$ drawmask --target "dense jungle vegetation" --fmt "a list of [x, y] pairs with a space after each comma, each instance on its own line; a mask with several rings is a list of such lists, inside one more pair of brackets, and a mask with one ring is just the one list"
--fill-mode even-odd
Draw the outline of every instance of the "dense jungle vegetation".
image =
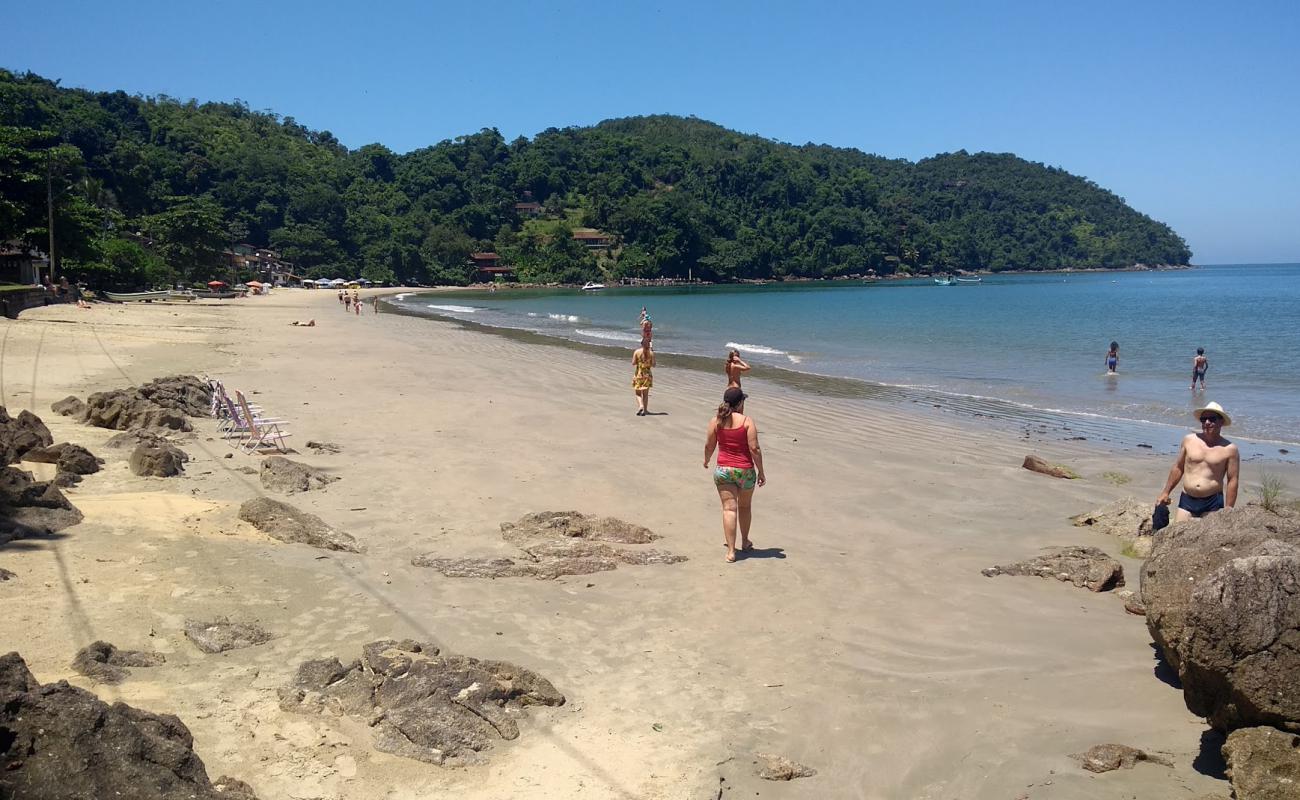
[[[221, 250], [241, 242], [278, 249], [302, 276], [362, 276], [377, 281], [464, 284], [475, 276], [468, 254], [491, 249], [516, 268], [519, 280], [538, 282], [688, 276], [719, 281], [969, 269], [1044, 269], [1188, 263], [1192, 255], [1179, 235], [1086, 179], [1008, 154], [949, 152], [914, 163], [823, 145], [794, 146], [731, 131], [698, 119], [656, 116], [611, 120], [592, 127], [555, 129], [509, 142], [491, 128], [401, 155], [377, 143], [350, 150], [327, 131], [308, 130], [291, 117], [251, 110], [244, 102], [211, 103], [64, 88], [40, 76], [0, 70], [0, 240], [19, 239], [45, 250], [47, 179], [54, 196], [59, 272], [83, 276], [93, 285], [138, 286], [213, 277], [221, 268]], [[571, 237], [575, 227], [594, 227], [615, 237], [609, 251], [592, 251]], [[514, 205], [530, 198], [541, 204], [541, 214], [520, 214]]]

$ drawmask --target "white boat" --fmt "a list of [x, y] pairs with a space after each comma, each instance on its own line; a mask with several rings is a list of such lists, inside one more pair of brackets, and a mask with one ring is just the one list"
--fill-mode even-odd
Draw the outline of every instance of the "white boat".
[[603, 283], [588, 282], [582, 288], [581, 286], [582, 291], [598, 291], [606, 288]]
[[956, 277], [955, 282], [962, 283], [977, 284], [982, 282], [981, 277], [977, 276], [971, 277]]
[[191, 302], [198, 298], [192, 291], [186, 290], [169, 290], [166, 300], [170, 302]]
[[934, 277], [934, 283], [941, 286], [946, 286], [953, 285], [952, 279], [945, 277]]
[[109, 292], [104, 293], [109, 300], [115, 302], [148, 302], [169, 300], [171, 293], [168, 289], [155, 291], [129, 293]]

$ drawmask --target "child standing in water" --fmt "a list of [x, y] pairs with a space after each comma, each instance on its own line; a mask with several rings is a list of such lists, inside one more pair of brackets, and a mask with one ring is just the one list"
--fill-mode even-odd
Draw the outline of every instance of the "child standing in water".
[[1118, 358], [1118, 352], [1119, 346], [1117, 342], [1113, 341], [1110, 344], [1110, 348], [1106, 356], [1106, 365], [1109, 374], [1115, 374], [1117, 370]]
[[1208, 369], [1208, 359], [1204, 354], [1204, 348], [1197, 348], [1196, 355], [1193, 362], [1193, 369], [1191, 385], [1191, 390], [1195, 392], [1198, 379], [1201, 384], [1201, 391], [1205, 391], [1205, 375]]

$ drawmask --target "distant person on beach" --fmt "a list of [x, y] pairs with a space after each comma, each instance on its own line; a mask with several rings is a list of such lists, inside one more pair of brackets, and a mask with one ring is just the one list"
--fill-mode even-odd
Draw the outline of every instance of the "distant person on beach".
[[345, 294], [344, 290], [340, 289], [338, 293], [338, 299], [341, 304], [345, 304]]
[[653, 322], [648, 314], [646, 307], [643, 306], [640, 314], [640, 323], [643, 339], [650, 340], [652, 339]]
[[1110, 344], [1110, 348], [1106, 356], [1106, 365], [1109, 374], [1115, 374], [1117, 370], [1118, 360], [1118, 352], [1119, 346], [1117, 342], [1113, 341]]
[[346, 312], [351, 310], [351, 305], [352, 301], [350, 295], [344, 293], [343, 300], [344, 307]]
[[[709, 469], [715, 449], [719, 452], [713, 478], [721, 502], [724, 544], [727, 549], [725, 560], [729, 563], [736, 562], [737, 552], [749, 552], [754, 548], [750, 537], [752, 496], [756, 486], [764, 486], [766, 482], [756, 423], [743, 413], [746, 396], [738, 386], [726, 390], [714, 417], [709, 421], [704, 451], [704, 468]], [[740, 542], [737, 548], [737, 523], [739, 523]]]
[[740, 376], [744, 373], [750, 371], [751, 367], [741, 359], [740, 354], [738, 350], [732, 349], [729, 353], [724, 369], [728, 380], [728, 388], [741, 388], [741, 383]]
[[353, 307], [356, 315], [360, 316], [362, 312], [362, 303], [359, 298], [354, 297], [353, 302]]
[[372, 300], [373, 313], [376, 314], [380, 313], [379, 297], [375, 295]]
[[1201, 391], [1205, 391], [1205, 375], [1208, 369], [1208, 359], [1204, 354], [1204, 348], [1197, 348], [1193, 363], [1191, 390], [1195, 392], [1198, 379], [1201, 384]]
[[653, 384], [652, 371], [656, 358], [650, 348], [650, 338], [643, 338], [640, 346], [634, 353], [632, 360], [634, 371], [632, 386], [637, 397], [638, 407], [637, 416], [646, 416], [648, 412], [648, 396]]
[[1182, 491], [1178, 504], [1175, 520], [1180, 522], [1226, 508], [1233, 508], [1237, 499], [1240, 459], [1238, 447], [1221, 436], [1221, 430], [1231, 424], [1231, 418], [1218, 403], [1211, 402], [1193, 412], [1201, 426], [1201, 432], [1186, 435], [1182, 441], [1175, 463], [1171, 469], [1164, 489], [1156, 501], [1158, 505], [1170, 504], [1170, 493], [1182, 481]]

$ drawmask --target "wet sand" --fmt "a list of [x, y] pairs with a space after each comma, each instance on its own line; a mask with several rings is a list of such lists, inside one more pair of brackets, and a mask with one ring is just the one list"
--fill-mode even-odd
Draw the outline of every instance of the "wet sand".
[[[190, 728], [209, 773], [245, 779], [265, 798], [699, 798], [725, 796], [864, 798], [1180, 798], [1228, 788], [1195, 767], [1205, 725], [1185, 709], [1180, 692], [1159, 680], [1146, 626], [1115, 597], [1035, 578], [983, 578], [979, 568], [1029, 557], [1046, 545], [1091, 544], [1119, 557], [1117, 541], [1070, 525], [1068, 517], [1127, 494], [1154, 498], [1169, 466], [1167, 455], [1115, 455], [1083, 442], [1026, 439], [876, 399], [820, 396], [753, 378], [745, 384], [761, 434], [770, 482], [755, 497], [755, 557], [724, 563], [717, 498], [702, 462], [703, 431], [726, 380], [694, 370], [656, 369], [650, 417], [636, 418], [629, 363], [400, 315], [344, 314], [332, 292], [286, 290], [229, 303], [41, 308], [0, 324], [0, 391], [9, 410], [34, 409], [56, 435], [112, 460], [68, 494], [87, 520], [56, 537], [0, 547], [0, 565], [19, 574], [1, 586], [0, 650], [18, 649], [42, 682], [62, 678], [153, 711], [176, 713]], [[562, 708], [530, 710], [519, 739], [493, 748], [486, 765], [449, 769], [375, 752], [364, 723], [281, 712], [275, 694], [304, 659], [336, 656], [348, 663], [366, 642], [385, 637], [431, 640], [447, 651], [515, 662], [548, 677], [569, 700]], [[341, 478], [324, 490], [282, 498], [358, 538], [367, 552], [351, 555], [277, 543], [236, 518], [239, 503], [261, 494], [256, 456], [233, 452], [208, 420], [198, 420], [184, 477], [137, 478], [102, 445], [114, 432], [84, 427], [49, 412], [50, 402], [179, 372], [217, 376], [290, 423], [296, 458]], [[664, 536], [654, 546], [690, 557], [682, 565], [638, 566], [551, 581], [454, 579], [410, 564], [413, 556], [511, 556], [498, 525], [532, 511], [569, 509], [626, 519]], [[97, 639], [168, 656], [115, 687], [93, 686], [67, 666], [77, 649]], [[183, 619], [221, 616], [257, 621], [278, 636], [268, 644], [215, 656], [201, 654], [181, 634]], [[1170, 754], [1175, 764], [1092, 775], [1067, 756], [1108, 741]], [[754, 751], [783, 754], [818, 769], [817, 776], [778, 785], [755, 778], [750, 763]], [[1028, 451], [1072, 467], [1082, 479], [1058, 481], [1019, 468]], [[337, 456], [308, 451], [309, 439], [337, 443]], [[1295, 490], [1295, 465], [1268, 465]], [[1137, 589], [1139, 562], [1123, 558], [1130, 589]], [[1263, 466], [1245, 467], [1243, 502]], [[1133, 482], [1116, 487], [1105, 472], [1123, 472]]]

